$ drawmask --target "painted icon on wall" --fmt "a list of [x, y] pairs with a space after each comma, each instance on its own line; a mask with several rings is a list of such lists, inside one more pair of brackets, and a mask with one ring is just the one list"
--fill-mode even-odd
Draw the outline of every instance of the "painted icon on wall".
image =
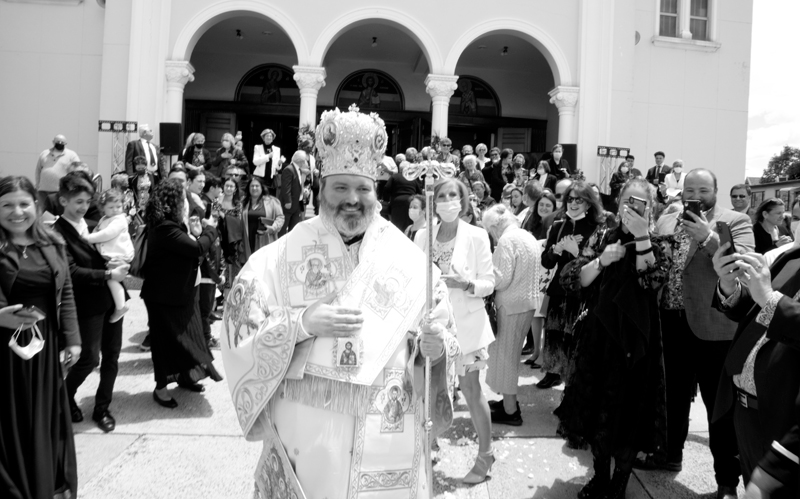
[[338, 108], [345, 109], [355, 103], [361, 111], [404, 110], [404, 100], [402, 92], [396, 81], [386, 73], [372, 69], [366, 69], [352, 73], [344, 79], [337, 90], [335, 101]]
[[256, 67], [247, 72], [238, 84], [234, 100], [268, 105], [283, 104], [291, 104], [295, 105], [299, 103], [299, 90], [293, 78], [294, 72], [289, 68], [279, 64], [264, 64]]
[[457, 83], [457, 88], [451, 98], [449, 109], [452, 114], [456, 114], [470, 116], [501, 116], [500, 103], [496, 93], [490, 85], [484, 81], [476, 77], [470, 76], [460, 76]]

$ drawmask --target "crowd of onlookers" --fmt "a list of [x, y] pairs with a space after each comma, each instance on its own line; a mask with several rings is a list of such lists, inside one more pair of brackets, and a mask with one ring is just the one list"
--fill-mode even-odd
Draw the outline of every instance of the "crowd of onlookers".
[[[795, 497], [800, 439], [795, 402], [800, 391], [797, 348], [800, 332], [800, 198], [790, 205], [773, 198], [751, 207], [749, 186], [740, 183], [730, 191], [731, 210], [720, 204], [714, 168], [684, 168], [680, 159], [668, 166], [663, 151], [655, 153], [655, 165], [642, 174], [631, 155], [617, 166], [605, 193], [565, 159], [560, 144], [540, 158], [480, 144], [455, 148], [446, 136], [433, 145], [383, 159], [386, 168], [376, 185], [384, 216], [425, 250], [432, 230], [431, 255], [449, 289], [462, 353], [456, 364], [458, 382], [477, 434], [480, 452], [464, 482], [482, 483], [494, 462], [491, 424], [522, 425], [518, 383], [520, 361], [543, 374], [536, 385], [542, 390], [565, 384], [558, 415], [560, 433], [572, 447], [592, 449], [595, 472], [578, 497], [622, 498], [633, 467], [680, 471], [692, 400], [699, 393], [706, 407], [718, 498], [735, 497], [740, 475], [744, 477], [750, 497]], [[210, 332], [220, 304], [236, 274], [251, 254], [294, 228], [317, 201], [320, 165], [315, 163], [312, 137], [302, 134], [290, 162], [282, 155], [273, 130], [264, 130], [249, 162], [239, 135], [223, 134], [220, 148], [211, 154], [201, 133], [191, 134], [178, 161], [171, 163], [151, 141], [153, 132], [144, 124], [126, 150], [125, 170], [113, 173], [108, 191], [98, 192], [97, 179], [59, 134], [40, 156], [32, 183], [24, 177], [0, 178], [0, 297], [0, 326], [10, 333], [9, 349], [0, 359], [7, 376], [2, 384], [1, 451], [16, 463], [4, 479], [15, 497], [75, 494], [76, 470], [71, 424], [85, 417], [74, 399], [77, 389], [99, 363], [100, 378], [91, 417], [104, 432], [113, 431], [116, 422], [110, 411], [127, 303], [128, 271], [141, 278], [150, 331], [141, 348], [152, 352], [155, 379], [154, 402], [171, 409], [178, 406], [167, 385], [202, 393], [204, 378], [220, 381], [210, 350], [220, 345]], [[429, 161], [453, 164], [457, 175], [437, 182], [432, 197], [425, 196], [421, 180], [410, 180], [403, 174], [412, 164]], [[478, 380], [485, 369], [487, 385], [503, 399], [489, 404]], [[424, 217], [429, 202], [435, 215], [432, 227]], [[29, 444], [47, 434], [32, 453]]]

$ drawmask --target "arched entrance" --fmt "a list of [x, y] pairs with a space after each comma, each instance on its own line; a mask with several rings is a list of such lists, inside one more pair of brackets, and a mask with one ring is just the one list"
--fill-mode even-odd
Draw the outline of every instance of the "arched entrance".
[[[557, 141], [558, 114], [555, 106], [550, 104], [548, 93], [556, 84], [550, 63], [540, 49], [531, 42], [532, 37], [507, 29], [483, 33], [465, 45], [453, 67], [454, 73], [460, 76], [459, 88], [451, 99], [449, 110], [449, 135], [456, 147], [466, 144], [484, 143], [491, 147], [510, 148], [517, 152], [532, 154], [538, 157]], [[476, 80], [492, 91], [502, 103], [495, 112], [488, 101], [489, 95]], [[484, 95], [480, 97], [476, 93], [482, 90]]]
[[300, 99], [291, 67], [298, 64], [298, 51], [291, 34], [275, 21], [259, 13], [238, 11], [221, 14], [205, 23], [201, 34], [196, 37], [189, 58], [194, 70], [195, 81], [185, 87], [185, 104], [184, 135], [197, 131], [204, 134], [210, 150], [219, 146], [222, 134], [242, 132], [243, 149], [249, 160], [252, 160], [253, 147], [261, 143], [260, 132], [267, 127], [274, 130], [277, 136], [275, 143], [281, 147], [285, 155], [289, 156], [295, 150]]

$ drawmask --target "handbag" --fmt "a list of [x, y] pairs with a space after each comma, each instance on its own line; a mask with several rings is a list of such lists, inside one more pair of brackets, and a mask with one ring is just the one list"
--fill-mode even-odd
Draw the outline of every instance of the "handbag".
[[133, 241], [134, 247], [134, 257], [130, 264], [128, 274], [134, 277], [142, 279], [144, 278], [143, 272], [146, 260], [147, 248], [147, 234], [146, 225], [142, 224], [137, 227], [137, 232]]

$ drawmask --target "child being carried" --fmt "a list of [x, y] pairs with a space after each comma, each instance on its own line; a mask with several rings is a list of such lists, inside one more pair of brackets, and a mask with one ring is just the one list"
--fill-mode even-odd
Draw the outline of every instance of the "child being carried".
[[[133, 259], [135, 250], [128, 231], [128, 221], [123, 209], [123, 200], [124, 196], [118, 189], [110, 189], [100, 194], [99, 203], [104, 215], [99, 222], [94, 232], [83, 236], [86, 241], [94, 245], [99, 253], [108, 261], [107, 268], [112, 269], [122, 266], [128, 266]], [[122, 283], [108, 279], [107, 284], [114, 300], [115, 310], [109, 319], [111, 323], [119, 321], [128, 310], [125, 295], [125, 290]]]

